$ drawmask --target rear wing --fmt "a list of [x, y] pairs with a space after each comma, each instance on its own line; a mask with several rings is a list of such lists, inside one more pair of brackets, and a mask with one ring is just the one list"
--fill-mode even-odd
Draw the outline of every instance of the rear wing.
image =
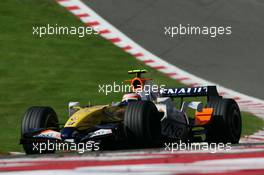
[[175, 97], [175, 98], [179, 97], [183, 98], [184, 97], [202, 97], [204, 96], [208, 98], [213, 97], [222, 97], [218, 94], [216, 86], [201, 86], [199, 87], [192, 87], [174, 88], [164, 88], [160, 89], [160, 93], [161, 97]]

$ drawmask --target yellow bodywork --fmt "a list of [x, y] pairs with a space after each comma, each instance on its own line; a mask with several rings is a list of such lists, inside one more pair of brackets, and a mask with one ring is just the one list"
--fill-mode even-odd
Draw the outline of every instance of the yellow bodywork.
[[124, 107], [113, 106], [107, 105], [99, 105], [101, 106], [85, 107], [84, 108], [78, 107], [79, 110], [76, 112], [69, 118], [64, 127], [73, 127], [78, 129], [79, 130], [83, 130], [88, 129], [96, 125], [103, 123], [119, 122], [123, 120], [124, 112]]

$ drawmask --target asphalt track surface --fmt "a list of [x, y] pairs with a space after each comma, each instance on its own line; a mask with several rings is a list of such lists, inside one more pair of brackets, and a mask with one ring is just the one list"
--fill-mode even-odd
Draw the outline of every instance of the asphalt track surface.
[[[263, 30], [264, 26], [264, 2], [260, 0], [187, 0], [119, 0], [83, 0], [86, 4], [94, 10], [101, 16], [146, 49], [172, 64], [176, 65], [180, 68], [200, 77], [254, 97], [264, 99], [263, 87], [264, 83], [263, 69], [264, 63], [264, 34]], [[213, 38], [201, 35], [197, 36], [174, 36], [173, 38], [165, 34], [164, 26], [178, 26], [179, 24], [195, 26], [232, 26], [232, 34]]]

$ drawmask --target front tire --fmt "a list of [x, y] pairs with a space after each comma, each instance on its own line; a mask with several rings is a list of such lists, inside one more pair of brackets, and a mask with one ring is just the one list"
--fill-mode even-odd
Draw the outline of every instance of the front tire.
[[[54, 130], [59, 130], [58, 121], [57, 115], [53, 109], [49, 107], [39, 107], [35, 106], [29, 108], [24, 115], [21, 128], [21, 137], [23, 138], [25, 133], [27, 133], [33, 130], [40, 129], [51, 128], [51, 127], [56, 129]], [[39, 154], [39, 151], [33, 149], [33, 142], [29, 142], [31, 143], [23, 143], [23, 147], [26, 154]], [[56, 150], [51, 150], [49, 151], [47, 150], [42, 153], [54, 153], [55, 151]]]

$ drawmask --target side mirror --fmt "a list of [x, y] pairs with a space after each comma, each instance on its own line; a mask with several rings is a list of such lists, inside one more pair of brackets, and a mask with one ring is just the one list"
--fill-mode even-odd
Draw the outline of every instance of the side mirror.
[[69, 102], [68, 105], [69, 116], [73, 115], [76, 111], [77, 111], [75, 107], [79, 107], [80, 105], [80, 103], [78, 102]]

